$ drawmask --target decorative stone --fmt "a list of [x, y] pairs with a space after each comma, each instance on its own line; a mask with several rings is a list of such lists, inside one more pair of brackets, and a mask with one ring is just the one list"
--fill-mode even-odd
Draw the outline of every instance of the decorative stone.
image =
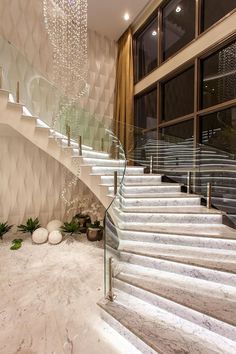
[[46, 242], [47, 242], [48, 238], [48, 230], [44, 228], [39, 228], [37, 229], [33, 232], [32, 239], [34, 243], [38, 244], [42, 244]]
[[60, 229], [63, 224], [60, 220], [53, 220], [49, 222], [47, 226], [47, 229], [50, 234], [53, 231], [60, 231]]
[[56, 231], [52, 231], [49, 235], [48, 240], [49, 243], [54, 245], [59, 244], [62, 240], [63, 237], [61, 232], [57, 230], [54, 230]]

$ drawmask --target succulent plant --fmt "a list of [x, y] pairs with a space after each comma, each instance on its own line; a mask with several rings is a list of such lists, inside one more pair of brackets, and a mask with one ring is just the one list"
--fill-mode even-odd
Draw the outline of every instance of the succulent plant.
[[69, 234], [72, 235], [76, 233], [79, 233], [80, 229], [80, 224], [72, 219], [72, 221], [70, 222], [65, 222], [63, 226], [61, 227], [61, 231]]
[[0, 237], [1, 241], [3, 239], [3, 235], [7, 233], [11, 229], [13, 225], [8, 225], [8, 223], [6, 222], [4, 223], [0, 223]]
[[22, 232], [23, 233], [30, 233], [32, 235], [35, 230], [41, 227], [41, 226], [39, 222], [38, 218], [34, 219], [34, 220], [31, 218], [29, 218], [24, 226], [24, 224], [22, 224], [18, 226], [18, 230]]

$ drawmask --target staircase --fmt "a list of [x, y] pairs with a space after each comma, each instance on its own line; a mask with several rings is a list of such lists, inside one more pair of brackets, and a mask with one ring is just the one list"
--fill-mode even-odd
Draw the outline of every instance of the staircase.
[[[181, 192], [181, 184], [162, 182], [162, 175], [145, 175], [132, 178], [132, 185], [126, 175], [120, 196], [115, 200], [109, 211], [110, 218], [107, 229], [107, 250], [114, 259], [113, 279], [115, 296], [113, 302], [105, 299], [99, 303], [103, 319], [127, 339], [143, 353], [176, 354], [188, 354], [236, 353], [236, 231], [223, 224], [223, 213], [215, 209], [208, 209], [202, 205], [200, 196]], [[116, 226], [111, 222], [116, 220]]]
[[[178, 354], [189, 354], [236, 353], [236, 231], [222, 223], [224, 213], [214, 209], [208, 209], [201, 205], [201, 197], [193, 194], [187, 194], [182, 191], [181, 183], [169, 183], [164, 181], [164, 176], [156, 174], [144, 174], [144, 167], [127, 167], [123, 181], [124, 160], [111, 159], [108, 153], [94, 150], [91, 146], [82, 145], [82, 156], [79, 156], [79, 147], [76, 141], [71, 141], [71, 147], [67, 143], [67, 137], [53, 130], [37, 117], [33, 117], [22, 104], [13, 102], [8, 91], [0, 90], [0, 123], [8, 125], [58, 161], [75, 175], [80, 168], [80, 178], [98, 198], [105, 208], [109, 207], [106, 228], [106, 249], [115, 259], [113, 274], [115, 300], [111, 301], [104, 299], [99, 302], [103, 319], [143, 353]], [[118, 179], [122, 184], [120, 192], [114, 200], [114, 171], [120, 172]]]

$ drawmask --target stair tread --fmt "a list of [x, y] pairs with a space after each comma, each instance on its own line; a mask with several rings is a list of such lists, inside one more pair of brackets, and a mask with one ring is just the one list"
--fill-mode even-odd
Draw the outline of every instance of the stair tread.
[[234, 251], [223, 249], [215, 249], [203, 247], [195, 247], [182, 245], [158, 244], [134, 241], [121, 241], [119, 248], [122, 252], [125, 252], [144, 256], [149, 257], [161, 259], [197, 266], [233, 273], [236, 274], [236, 251]]
[[166, 205], [168, 206], [133, 206], [135, 207], [129, 206], [123, 206], [122, 211], [126, 213], [150, 213], [171, 214], [201, 214], [224, 214], [223, 212], [216, 209], [208, 209], [203, 206], [204, 207], [198, 206], [181, 206], [183, 205], [175, 206], [170, 206]]
[[148, 225], [149, 227], [154, 226], [147, 231], [147, 225], [143, 225], [143, 223], [134, 223], [137, 225], [132, 225], [132, 229], [135, 231], [153, 232], [158, 233], [158, 232], [168, 234], [182, 235], [191, 236], [206, 236], [204, 237], [210, 236], [225, 237], [235, 239], [236, 237], [236, 230], [233, 229], [225, 225], [221, 224], [216, 225], [206, 224], [203, 225], [199, 224], [196, 228], [191, 224], [173, 224], [169, 225], [163, 224], [158, 224]]
[[226, 322], [231, 325], [236, 325], [236, 317], [231, 315], [236, 311], [236, 287], [223, 284], [207, 280], [195, 278], [194, 276], [188, 276], [164, 271], [145, 268], [140, 266], [128, 265], [123, 263], [119, 263], [118, 266], [121, 270], [116, 278], [147, 291], [163, 297], [195, 310], [206, 314], [221, 321]]
[[131, 295], [122, 292], [116, 289], [117, 298], [114, 302], [102, 301], [98, 305], [115, 318], [124, 326], [137, 336], [153, 349], [162, 354], [172, 354], [181, 353], [190, 354], [205, 353], [203, 354], [229, 353], [233, 354], [234, 346], [234, 342], [188, 321], [162, 309], [149, 304]]

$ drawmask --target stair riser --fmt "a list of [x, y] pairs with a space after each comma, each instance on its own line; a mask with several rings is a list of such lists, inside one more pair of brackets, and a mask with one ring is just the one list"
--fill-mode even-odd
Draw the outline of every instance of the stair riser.
[[[234, 288], [218, 286], [218, 290], [215, 286], [208, 292], [207, 283], [205, 288], [199, 287], [196, 281], [194, 285], [186, 286], [187, 283], [180, 283], [174, 278], [169, 281], [168, 279], [161, 277], [157, 278], [152, 282], [148, 279], [142, 278], [141, 282], [135, 275], [123, 274], [122, 273], [118, 275], [118, 279], [129, 283], [134, 286], [140, 287], [148, 291], [149, 290], [158, 296], [160, 296], [196, 311], [203, 313], [216, 319], [227, 323], [232, 326], [236, 326], [236, 319], [232, 315], [236, 310], [236, 293], [226, 297], [225, 294]], [[214, 288], [215, 290], [214, 294], [212, 293]]]
[[126, 199], [124, 198], [122, 202], [123, 209], [144, 207], [167, 206], [197, 206], [201, 204], [201, 199], [199, 198], [173, 198], [169, 197], [171, 198], [150, 198], [144, 199], [146, 198], [135, 199], [137, 198], [131, 199]]
[[132, 223], [138, 220], [139, 223], [146, 223], [146, 231], [148, 231], [148, 224], [151, 223], [158, 223], [156, 224], [162, 223], [166, 224], [167, 223], [173, 223], [180, 224], [178, 223], [191, 224], [222, 224], [222, 215], [206, 214], [168, 214], [170, 213], [163, 214], [159, 213], [155, 214], [147, 213], [146, 214], [142, 213], [134, 214], [136, 213], [119, 213], [119, 217], [120, 221], [118, 224], [121, 229], [126, 229], [124, 228], [132, 229]]
[[[119, 177], [118, 176], [119, 182], [122, 178], [125, 185], [145, 185], [143, 186], [150, 185], [152, 186], [159, 183], [161, 183], [162, 176], [157, 176], [149, 177], [149, 175], [145, 176], [144, 175], [140, 176], [129, 176], [125, 175], [123, 180], [123, 176]], [[105, 176], [103, 177], [102, 178], [102, 183], [107, 184], [113, 183], [113, 178], [109, 176]]]
[[227, 285], [234, 286], [236, 285], [236, 275], [219, 271], [213, 270], [206, 268], [202, 267], [198, 267], [191, 265], [159, 259], [151, 257], [147, 257], [130, 253], [125, 252], [121, 252], [120, 257], [121, 261], [129, 263], [135, 265], [139, 265], [147, 268], [170, 272], [200, 279], [212, 281], [220, 283]]
[[139, 195], [141, 196], [148, 193], [151, 196], [159, 193], [163, 194], [167, 193], [168, 196], [172, 196], [170, 195], [173, 194], [180, 192], [181, 188], [179, 185], [175, 185], [171, 186], [170, 185], [166, 186], [165, 185], [161, 186], [162, 185], [157, 185], [155, 186], [138, 186], [134, 187], [124, 186], [122, 188], [122, 195], [128, 197], [130, 196], [131, 197], [134, 195]]
[[166, 244], [177, 245], [197, 247], [203, 247], [217, 249], [221, 249], [236, 250], [236, 241], [227, 240], [219, 240], [216, 238], [202, 237], [186, 236], [156, 233], [150, 233], [146, 232], [144, 233], [138, 232], [134, 232], [128, 231], [130, 232], [119, 230], [119, 237], [121, 240], [156, 243], [157, 244]]
[[206, 329], [211, 328], [212, 331], [218, 334], [226, 337], [231, 340], [234, 340], [236, 337], [236, 327], [233, 326], [213, 318], [203, 313], [194, 310], [188, 307], [190, 304], [188, 303], [184, 306], [175, 302], [162, 297], [138, 287], [132, 285], [127, 282], [122, 281], [116, 278], [114, 282], [114, 287], [122, 291], [132, 295], [152, 305], [159, 307], [202, 327]]
[[113, 317], [107, 313], [104, 309], [101, 308], [101, 318], [111, 327], [115, 330], [135, 347], [140, 351], [140, 354], [159, 354], [151, 348], [139, 338], [136, 336], [118, 321]]
[[[123, 166], [121, 167], [92, 167], [92, 173], [104, 175], [109, 175], [114, 174], [115, 171], [118, 171], [118, 174], [122, 176], [124, 172], [124, 168]], [[126, 171], [125, 173], [128, 175], [138, 175], [143, 173], [143, 169], [141, 168], [133, 168], [131, 169], [126, 169]]]

